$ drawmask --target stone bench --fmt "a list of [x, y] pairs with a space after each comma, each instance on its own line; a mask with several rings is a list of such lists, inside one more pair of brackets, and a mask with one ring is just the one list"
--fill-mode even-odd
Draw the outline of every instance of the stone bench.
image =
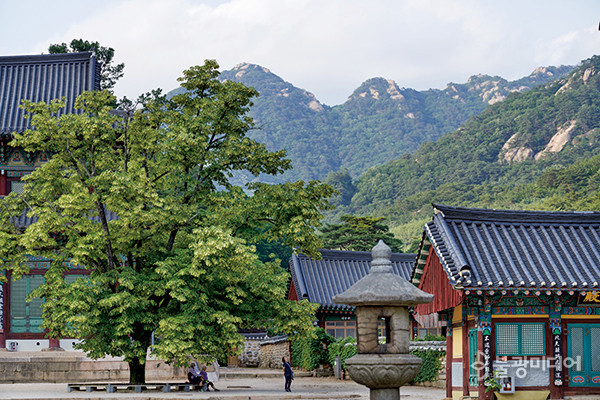
[[180, 391], [184, 391], [199, 390], [204, 389], [202, 385], [187, 383], [152, 383], [140, 384], [118, 383], [71, 383], [67, 385], [67, 392], [78, 391], [84, 391], [88, 392], [99, 391], [105, 391], [112, 394], [118, 390], [133, 390], [137, 393], [147, 390], [159, 390], [163, 392]]

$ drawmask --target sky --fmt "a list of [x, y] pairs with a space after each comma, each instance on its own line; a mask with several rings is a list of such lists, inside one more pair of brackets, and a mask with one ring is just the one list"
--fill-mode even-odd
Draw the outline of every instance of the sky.
[[244, 62], [261, 65], [292, 84], [313, 93], [324, 104], [333, 105], [342, 104], [363, 81], [374, 77], [392, 79], [401, 87], [423, 90], [431, 88], [443, 89], [450, 82], [462, 83], [475, 74], [497, 75], [512, 80], [528, 75], [538, 66], [574, 65], [600, 52], [600, 1], [593, 0], [94, 0], [0, 0], [0, 56], [47, 53], [48, 45], [79, 39], [91, 40], [115, 49], [115, 62], [125, 62], [125, 75], [116, 85], [115, 94], [133, 99], [142, 93], [158, 88], [168, 91], [178, 87], [177, 78], [190, 66], [202, 64], [205, 59], [216, 59], [224, 71]]

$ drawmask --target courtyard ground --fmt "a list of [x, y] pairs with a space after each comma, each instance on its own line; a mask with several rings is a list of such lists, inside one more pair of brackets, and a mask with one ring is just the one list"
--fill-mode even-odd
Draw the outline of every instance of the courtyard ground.
[[[331, 378], [298, 377], [293, 381], [291, 393], [286, 393], [283, 389], [284, 381], [283, 376], [274, 377], [271, 369], [271, 375], [265, 374], [258, 374], [254, 377], [247, 374], [222, 374], [225, 378], [214, 384], [222, 391], [218, 392], [173, 392], [169, 393], [155, 392], [129, 393], [120, 391], [116, 393], [96, 392], [67, 392], [67, 385], [63, 383], [0, 384], [0, 399], [89, 399], [113, 400], [134, 399], [138, 400], [155, 399], [199, 399], [222, 400], [277, 400], [307, 399], [368, 400], [369, 394], [368, 389], [349, 380], [343, 381]], [[443, 400], [445, 392], [441, 389], [413, 386], [402, 387], [401, 394], [402, 399], [427, 400]]]

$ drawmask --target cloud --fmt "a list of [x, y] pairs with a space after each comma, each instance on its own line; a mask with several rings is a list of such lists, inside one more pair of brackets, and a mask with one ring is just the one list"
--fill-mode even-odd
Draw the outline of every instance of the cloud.
[[[591, 31], [592, 23], [596, 28], [600, 5], [592, 0], [582, 0], [561, 8], [558, 0], [505, 1], [495, 2], [475, 0], [373, 0], [210, 0], [111, 0], [106, 6], [96, 5], [94, 11], [85, 13], [80, 6], [67, 24], [45, 28], [49, 31], [40, 34], [35, 49], [42, 53], [50, 43], [80, 38], [95, 40], [115, 48], [117, 62], [126, 62], [125, 76], [116, 87], [117, 94], [132, 97], [157, 87], [169, 90], [177, 86], [176, 79], [186, 67], [202, 63], [207, 58], [216, 59], [225, 70], [243, 61], [260, 64], [295, 85], [311, 91], [326, 104], [340, 104], [364, 80], [378, 75], [396, 80], [399, 85], [419, 89], [442, 88], [450, 81], [460, 82], [477, 73], [497, 74], [512, 79], [528, 74], [539, 65], [572, 64], [589, 57], [599, 48], [600, 33]], [[58, 0], [66, 11], [68, 0]]]
[[587, 54], [589, 58], [600, 50], [600, 34], [595, 26], [584, 30], [567, 32], [551, 39], [546, 41], [540, 41], [537, 43], [535, 57], [536, 61], [542, 65], [554, 65], [563, 63], [567, 60], [573, 60], [583, 54]]

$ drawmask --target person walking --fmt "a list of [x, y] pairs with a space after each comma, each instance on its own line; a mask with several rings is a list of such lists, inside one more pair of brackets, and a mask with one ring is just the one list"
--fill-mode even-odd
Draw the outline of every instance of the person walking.
[[290, 386], [293, 379], [293, 373], [291, 365], [286, 357], [283, 357], [282, 360], [283, 364], [283, 368], [285, 380], [285, 391], [287, 392], [291, 392]]

